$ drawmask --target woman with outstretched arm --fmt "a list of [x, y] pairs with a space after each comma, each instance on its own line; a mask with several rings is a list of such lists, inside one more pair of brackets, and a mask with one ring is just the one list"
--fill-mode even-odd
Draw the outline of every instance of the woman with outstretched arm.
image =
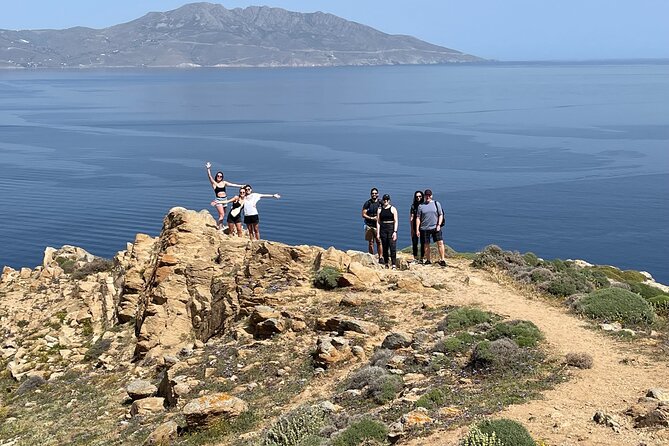
[[260, 240], [259, 229], [259, 217], [257, 207], [258, 201], [262, 198], [271, 198], [280, 199], [280, 194], [264, 194], [254, 193], [252, 187], [249, 185], [244, 186], [246, 193], [246, 197], [243, 204], [244, 214], [244, 222], [247, 226], [249, 236], [251, 240]]
[[243, 187], [243, 185], [234, 183], [224, 180], [224, 175], [222, 171], [218, 171], [214, 178], [211, 173], [211, 163], [207, 161], [206, 166], [208, 177], [215, 194], [215, 199], [210, 203], [218, 209], [217, 229], [224, 227], [225, 214], [228, 201], [227, 200], [226, 186], [239, 187]]

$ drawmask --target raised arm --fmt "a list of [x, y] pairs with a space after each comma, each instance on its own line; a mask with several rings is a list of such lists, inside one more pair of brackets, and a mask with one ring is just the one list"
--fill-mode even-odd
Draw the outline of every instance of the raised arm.
[[240, 188], [244, 186], [243, 184], [238, 184], [227, 181], [225, 181], [225, 184], [229, 186]]
[[260, 198], [272, 198], [279, 199], [282, 197], [278, 194], [258, 194]]
[[215, 181], [211, 174], [211, 163], [209, 162], [208, 161], [205, 165], [206, 167], [209, 180], [213, 188], [215, 185]]

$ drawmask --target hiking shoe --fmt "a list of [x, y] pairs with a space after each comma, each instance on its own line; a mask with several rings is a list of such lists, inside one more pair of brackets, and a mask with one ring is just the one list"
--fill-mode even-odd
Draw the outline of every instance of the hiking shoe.
[[384, 259], [381, 257], [379, 257], [379, 264], [385, 264]]
[[446, 267], [447, 265], [446, 261], [442, 259], [442, 260], [439, 261], [438, 264], [443, 267]]
[[391, 269], [394, 270], [396, 270], [396, 265], [392, 265]]
[[428, 259], [427, 259], [422, 263], [425, 265], [430, 265], [431, 263], [432, 262]]

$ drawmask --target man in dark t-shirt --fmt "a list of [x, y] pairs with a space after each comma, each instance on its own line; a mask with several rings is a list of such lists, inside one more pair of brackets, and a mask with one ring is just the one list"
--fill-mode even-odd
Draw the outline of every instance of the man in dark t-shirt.
[[378, 188], [372, 188], [370, 192], [370, 199], [363, 204], [362, 210], [362, 214], [365, 224], [365, 234], [364, 232], [365, 239], [368, 243], [368, 251], [370, 254], [374, 254], [374, 243], [376, 240], [377, 254], [379, 257], [379, 262], [383, 263], [381, 243], [377, 236], [377, 211], [381, 204], [378, 195]]

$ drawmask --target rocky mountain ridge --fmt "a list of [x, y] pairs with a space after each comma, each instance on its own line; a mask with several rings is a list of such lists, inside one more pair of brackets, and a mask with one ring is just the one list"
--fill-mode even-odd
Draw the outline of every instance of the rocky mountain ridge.
[[[553, 397], [533, 410], [537, 415], [530, 427], [533, 434], [554, 440], [549, 444], [570, 444], [565, 438], [573, 432], [595, 444], [661, 444], [669, 438], [666, 404], [669, 394], [658, 388], [647, 398], [641, 392], [661, 385], [667, 369], [663, 358], [622, 362], [613, 343], [576, 320], [491, 278], [489, 273], [468, 268], [470, 261], [451, 259], [449, 268], [408, 264], [404, 256], [399, 271], [385, 270], [369, 254], [310, 246], [291, 246], [269, 241], [253, 242], [219, 232], [209, 212], [174, 208], [166, 215], [158, 238], [140, 234], [110, 261], [98, 260], [78, 247], [47, 248], [42, 267], [3, 270], [0, 280], [1, 363], [0, 384], [0, 440], [13, 444], [158, 444], [287, 445], [297, 438], [318, 438], [321, 444], [336, 444], [360, 423], [371, 423], [380, 433], [375, 443], [421, 444], [422, 438], [431, 434], [430, 444], [457, 444], [449, 439], [458, 427], [508, 406], [535, 398], [552, 387], [568, 396], [560, 402]], [[587, 350], [594, 358], [593, 371], [565, 372], [565, 365], [541, 345], [542, 336], [530, 318], [543, 330], [552, 349]], [[487, 367], [498, 367], [478, 348], [485, 344], [516, 360], [512, 375], [488, 373]], [[591, 426], [592, 408], [587, 403], [593, 397], [610, 410], [602, 419], [616, 422], [617, 430]], [[314, 287], [314, 276], [323, 271], [339, 271], [335, 292]], [[519, 327], [530, 329], [522, 335], [536, 338], [526, 347], [507, 330]], [[560, 424], [542, 416], [563, 404], [575, 404], [560, 412]], [[473, 315], [475, 322], [459, 332], [462, 315]], [[522, 405], [512, 418], [525, 421]], [[663, 339], [651, 333], [648, 341], [659, 345]], [[630, 408], [628, 402], [640, 396], [644, 400]], [[611, 384], [624, 372], [623, 383]], [[471, 358], [465, 352], [476, 343]]]
[[76, 27], [63, 30], [0, 30], [0, 68], [83, 68], [106, 67], [278, 67], [410, 64], [426, 64], [481, 61], [483, 59], [451, 49], [431, 44], [409, 36], [389, 35], [364, 25], [321, 12], [304, 14], [276, 8], [254, 6], [245, 8], [227, 9], [220, 4], [204, 3], [191, 3], [169, 12], [153, 12], [132, 21], [102, 29]]

